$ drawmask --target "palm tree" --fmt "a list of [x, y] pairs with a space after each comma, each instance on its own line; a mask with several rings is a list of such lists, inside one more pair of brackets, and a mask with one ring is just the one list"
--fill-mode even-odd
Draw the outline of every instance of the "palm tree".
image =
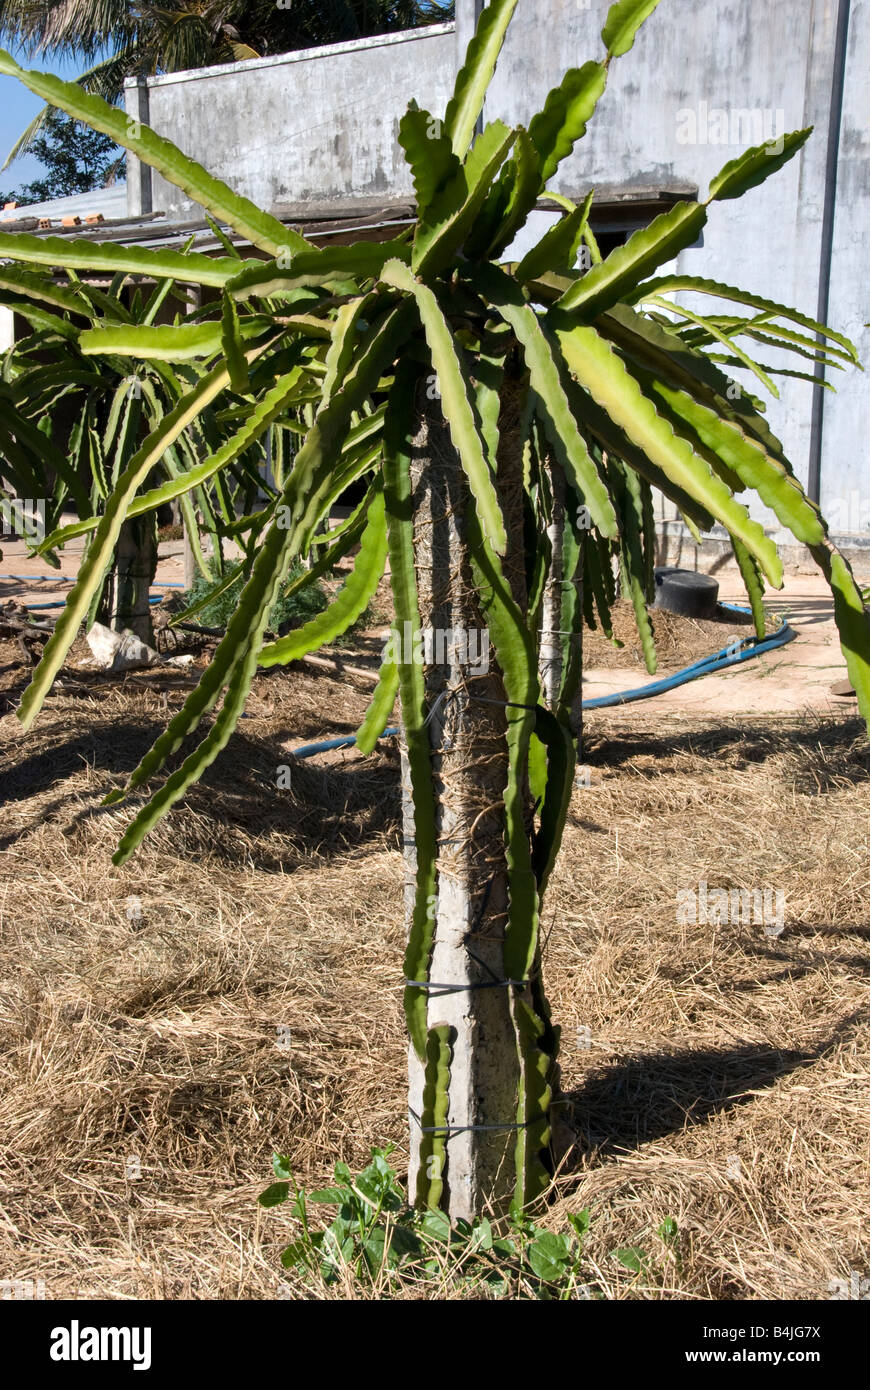
[[[27, 57], [79, 57], [89, 64], [76, 80], [84, 89], [116, 104], [122, 95], [125, 79], [190, 69], [393, 32], [453, 19], [454, 0], [291, 0], [188, 0], [49, 0], [0, 0], [0, 44], [9, 48], [21, 47]], [[5, 164], [29, 150], [50, 108], [46, 107], [19, 137]]]

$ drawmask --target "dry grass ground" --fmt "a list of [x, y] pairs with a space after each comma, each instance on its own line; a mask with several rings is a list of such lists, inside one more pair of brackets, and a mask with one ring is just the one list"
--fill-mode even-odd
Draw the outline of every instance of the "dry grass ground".
[[[260, 680], [234, 745], [125, 868], [109, 860], [129, 811], [96, 809], [165, 723], [164, 676], [86, 684], [53, 696], [33, 735], [23, 740], [11, 714], [0, 720], [2, 783], [0, 932], [0, 1277], [44, 1279], [48, 1298], [275, 1298], [283, 1278], [277, 1255], [292, 1230], [289, 1217], [257, 1208], [275, 1148], [289, 1154], [304, 1185], [322, 1183], [337, 1158], [362, 1166], [372, 1145], [395, 1141], [403, 1170], [405, 1038], [400, 1004], [402, 871], [398, 838], [398, 768], [394, 750], [298, 766], [289, 791], [275, 785], [288, 745], [351, 727], [366, 703], [367, 685], [296, 670]], [[829, 1280], [870, 1271], [867, 1243], [870, 954], [870, 753], [855, 722], [756, 722], [725, 727], [656, 720], [653, 706], [589, 722], [590, 788], [576, 790], [562, 860], [548, 900], [546, 972], [555, 1014], [562, 1023], [565, 1116], [577, 1139], [544, 1224], [564, 1228], [563, 1210], [593, 1209], [584, 1276], [611, 1297], [826, 1298]], [[704, 879], [712, 886], [784, 889], [785, 931], [771, 938], [760, 925], [678, 925], [675, 895]], [[627, 1243], [649, 1251], [653, 1273], [641, 1281], [610, 1253]], [[669, 1252], [654, 1231], [668, 1215], [679, 1222], [679, 1245]], [[20, 689], [15, 648], [2, 649], [7, 682]], [[183, 691], [167, 689], [165, 704], [175, 709]]]

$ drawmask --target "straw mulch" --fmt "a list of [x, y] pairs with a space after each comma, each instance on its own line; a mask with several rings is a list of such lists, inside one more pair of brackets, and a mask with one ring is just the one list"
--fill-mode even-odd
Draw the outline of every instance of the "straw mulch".
[[[651, 607], [649, 613], [660, 672], [675, 670], [721, 650], [736, 638], [742, 639], [754, 635], [749, 614], [738, 614], [721, 607], [713, 619], [698, 619], [675, 615], [663, 609]], [[611, 612], [613, 641], [599, 628], [584, 631], [583, 646], [584, 664], [589, 669], [630, 669], [646, 680], [644, 656], [632, 602], [619, 598], [613, 604]]]
[[[389, 744], [368, 760], [351, 753], [295, 766], [289, 790], [276, 785], [289, 746], [355, 728], [370, 694], [365, 682], [296, 669], [260, 679], [232, 746], [126, 867], [113, 868], [110, 856], [130, 813], [98, 802], [130, 770], [185, 694], [165, 673], [82, 684], [52, 696], [32, 735], [22, 737], [11, 714], [0, 720], [0, 851], [0, 1266], [4, 1278], [45, 1280], [47, 1298], [269, 1298], [304, 1294], [277, 1262], [293, 1226], [286, 1215], [257, 1207], [274, 1149], [289, 1154], [304, 1186], [322, 1184], [337, 1158], [362, 1166], [372, 1145], [395, 1141], [398, 1171], [406, 1164], [403, 1080], [406, 1046], [401, 1007], [402, 902], [397, 753]], [[870, 752], [855, 722], [763, 721], [717, 728], [623, 711], [588, 724], [592, 787], [578, 788], [545, 915], [547, 978], [555, 1015], [563, 1023], [563, 1127], [575, 1140], [544, 1223], [564, 1229], [564, 1210], [592, 1209], [585, 1277], [609, 1296], [711, 1299], [827, 1298], [830, 1281], [870, 1270], [864, 1219], [868, 1207]], [[675, 895], [699, 884], [785, 890], [785, 931], [771, 938], [761, 925], [679, 925]], [[25, 675], [13, 644], [0, 648], [0, 669], [13, 696]], [[628, 1244], [648, 1252], [650, 1274], [633, 1275], [611, 1253]], [[655, 1230], [668, 1215], [679, 1223], [679, 1240], [667, 1248]]]

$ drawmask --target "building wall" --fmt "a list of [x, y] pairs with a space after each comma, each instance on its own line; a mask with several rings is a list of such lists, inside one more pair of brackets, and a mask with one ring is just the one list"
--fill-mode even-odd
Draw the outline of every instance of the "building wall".
[[[847, 0], [665, 0], [640, 31], [632, 51], [618, 59], [587, 135], [558, 173], [553, 186], [572, 195], [596, 185], [636, 187], [695, 183], [703, 195], [712, 176], [744, 147], [811, 124], [816, 130], [801, 153], [766, 183], [737, 200], [713, 204], [701, 242], [680, 254], [674, 268], [740, 286], [815, 316], [829, 275], [822, 247], [826, 200], [834, 222], [828, 320], [851, 336], [870, 363], [870, 319], [864, 249], [870, 218], [870, 88], [870, 0], [851, 0], [842, 119], [831, 128], [831, 97], [837, 70], [837, 22]], [[480, 0], [457, 0], [457, 25], [148, 81], [149, 122], [241, 192], [264, 205], [369, 194], [404, 195], [412, 191], [397, 139], [398, 122], [411, 96], [436, 113], [444, 109]], [[821, 431], [821, 495], [837, 531], [870, 533], [870, 373], [832, 372], [839, 395], [825, 395], [821, 417], [810, 383], [778, 377], [782, 399], [769, 401], [768, 417], [805, 484], [809, 474], [814, 429]], [[603, 54], [600, 31], [610, 0], [520, 0], [484, 114], [525, 124], [566, 69]], [[178, 193], [157, 177], [152, 186], [153, 206], [178, 214], [190, 209]], [[756, 354], [771, 366], [813, 367], [759, 346]], [[686, 304], [705, 312], [729, 312], [722, 302], [687, 295]], [[735, 379], [756, 394], [766, 394], [750, 375], [735, 370]], [[755, 513], [777, 532], [776, 520], [760, 506]], [[133, 110], [139, 93], [130, 90], [127, 108]]]
[[[413, 96], [425, 107], [441, 110], [449, 98], [454, 77], [455, 37], [453, 24], [407, 33], [152, 79], [147, 82], [147, 122], [218, 176], [263, 207], [353, 196], [414, 194], [398, 140], [398, 122]], [[152, 177], [151, 208], [182, 215], [193, 210], [190, 200], [156, 174]], [[128, 111], [139, 92], [129, 89]]]

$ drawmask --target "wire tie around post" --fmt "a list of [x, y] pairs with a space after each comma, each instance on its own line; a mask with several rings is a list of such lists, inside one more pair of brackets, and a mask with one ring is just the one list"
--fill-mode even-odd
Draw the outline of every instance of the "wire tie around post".
[[451, 1126], [424, 1126], [421, 1117], [410, 1107], [408, 1107], [409, 1114], [418, 1125], [422, 1133], [439, 1135], [448, 1139], [459, 1134], [471, 1132], [514, 1132], [524, 1129], [537, 1122], [541, 1117], [519, 1123], [488, 1125]]
[[468, 992], [481, 989], [500, 987], [509, 987], [524, 988], [532, 984], [531, 980], [522, 980], [508, 979], [500, 980], [496, 979], [489, 981], [467, 984], [453, 984], [414, 980], [405, 978], [403, 983], [409, 987], [414, 987], [426, 991], [436, 991], [440, 993]]

